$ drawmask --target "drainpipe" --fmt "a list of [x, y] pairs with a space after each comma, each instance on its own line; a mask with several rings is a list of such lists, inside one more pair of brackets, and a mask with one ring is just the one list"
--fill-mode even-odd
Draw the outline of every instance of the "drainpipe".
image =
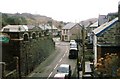
[[93, 39], [94, 37], [93, 41], [93, 45], [94, 57], [94, 65], [98, 64], [97, 63], [97, 37], [94, 33]]

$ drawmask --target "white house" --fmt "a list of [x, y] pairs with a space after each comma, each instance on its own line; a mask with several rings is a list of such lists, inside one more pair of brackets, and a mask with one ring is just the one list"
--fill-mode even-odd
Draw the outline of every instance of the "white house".
[[92, 31], [98, 27], [98, 21], [96, 21], [96, 22], [89, 26], [88, 33], [87, 37], [88, 35], [88, 41], [90, 44], [93, 43], [93, 38]]

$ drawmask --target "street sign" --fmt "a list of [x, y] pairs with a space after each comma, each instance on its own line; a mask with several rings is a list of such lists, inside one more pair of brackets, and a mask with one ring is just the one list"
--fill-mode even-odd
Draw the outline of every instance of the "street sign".
[[0, 42], [5, 43], [9, 43], [10, 39], [10, 38], [4, 35], [0, 35]]

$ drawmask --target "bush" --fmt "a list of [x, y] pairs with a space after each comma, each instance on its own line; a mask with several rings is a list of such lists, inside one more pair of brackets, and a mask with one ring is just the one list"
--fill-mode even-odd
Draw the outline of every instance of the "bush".
[[95, 70], [100, 73], [101, 73], [102, 77], [105, 73], [107, 76], [115, 77], [113, 76], [117, 76], [117, 70], [119, 66], [119, 61], [118, 63], [119, 59], [117, 55], [118, 54], [111, 54], [107, 53], [104, 58], [100, 57], [102, 58], [98, 59], [98, 64], [97, 62], [96, 69]]

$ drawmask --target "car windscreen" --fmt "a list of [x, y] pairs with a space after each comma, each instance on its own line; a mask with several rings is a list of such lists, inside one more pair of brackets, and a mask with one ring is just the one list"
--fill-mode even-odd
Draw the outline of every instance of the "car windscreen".
[[79, 51], [75, 50], [70, 50], [70, 53], [75, 53], [76, 52], [77, 53]]
[[63, 67], [59, 67], [58, 70], [58, 72], [63, 73], [69, 73], [69, 68]]
[[77, 45], [76, 44], [72, 44], [71, 43], [70, 48], [77, 48]]

